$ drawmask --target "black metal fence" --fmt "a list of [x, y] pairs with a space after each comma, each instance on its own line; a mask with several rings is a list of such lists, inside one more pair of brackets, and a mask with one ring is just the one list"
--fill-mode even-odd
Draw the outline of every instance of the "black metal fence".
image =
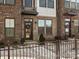
[[44, 42], [46, 43], [44, 45], [40, 45], [37, 43], [28, 43], [25, 45], [18, 45], [6, 46], [2, 48], [0, 48], [0, 59], [78, 59], [79, 57], [79, 40], [74, 40], [76, 39], [72, 40], [66, 40], [62, 41], [60, 40], [48, 42]]

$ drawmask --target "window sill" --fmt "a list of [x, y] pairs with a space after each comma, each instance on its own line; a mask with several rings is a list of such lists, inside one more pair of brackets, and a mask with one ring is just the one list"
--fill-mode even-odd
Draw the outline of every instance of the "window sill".
[[54, 8], [42, 7], [38, 7], [41, 8], [50, 9], [54, 9]]

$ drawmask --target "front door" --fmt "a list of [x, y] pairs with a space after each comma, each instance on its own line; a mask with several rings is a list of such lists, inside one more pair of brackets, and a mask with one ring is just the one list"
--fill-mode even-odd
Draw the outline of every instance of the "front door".
[[71, 20], [69, 19], [65, 19], [65, 35], [71, 37]]
[[30, 20], [24, 21], [24, 35], [26, 40], [32, 40], [33, 38], [33, 23], [31, 18]]
[[65, 35], [68, 36], [69, 36], [69, 34], [70, 30], [69, 32], [70, 26], [68, 25], [70, 25], [69, 21], [66, 21], [65, 24]]

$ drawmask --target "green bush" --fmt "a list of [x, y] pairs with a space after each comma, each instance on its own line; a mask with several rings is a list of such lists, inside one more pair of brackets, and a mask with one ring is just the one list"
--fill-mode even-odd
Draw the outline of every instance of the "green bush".
[[43, 44], [45, 40], [45, 38], [42, 33], [39, 38], [39, 42]]
[[25, 40], [25, 38], [21, 38], [20, 43], [23, 44], [24, 44]]
[[5, 44], [2, 42], [0, 42], [0, 48], [4, 48]]

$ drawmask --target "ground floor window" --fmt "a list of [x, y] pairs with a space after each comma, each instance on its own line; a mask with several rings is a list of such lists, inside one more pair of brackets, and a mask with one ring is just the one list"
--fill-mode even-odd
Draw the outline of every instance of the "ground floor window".
[[[70, 20], [71, 19], [65, 19], [65, 34], [69, 36], [70, 34], [68, 33], [75, 34], [79, 32], [79, 20], [74, 19]], [[70, 22], [71, 20], [71, 24]]]
[[48, 35], [52, 34], [52, 20], [38, 20], [38, 31], [39, 35], [42, 33]]
[[5, 19], [5, 33], [6, 37], [14, 37], [14, 19]]
[[79, 20], [74, 20], [74, 25], [75, 29], [74, 27], [75, 30], [74, 30], [76, 33], [79, 32]]

